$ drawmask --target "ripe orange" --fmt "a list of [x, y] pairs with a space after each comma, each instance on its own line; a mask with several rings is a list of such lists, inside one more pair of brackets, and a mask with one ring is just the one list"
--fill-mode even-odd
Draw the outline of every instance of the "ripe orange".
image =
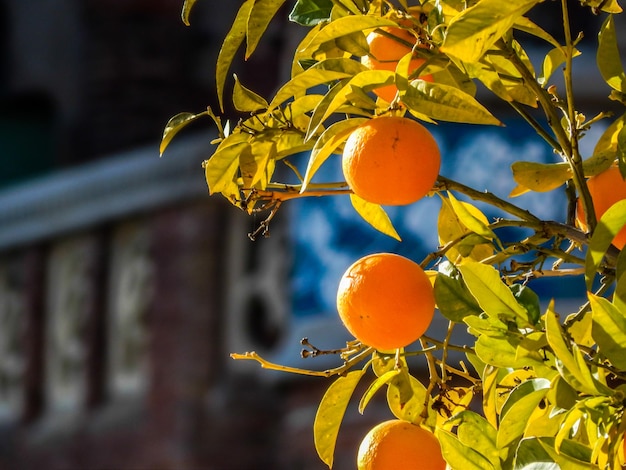
[[[395, 71], [399, 60], [407, 54], [411, 52], [418, 39], [407, 30], [397, 27], [384, 27], [380, 28], [394, 37], [394, 38], [389, 37], [376, 31], [369, 33], [367, 37], [367, 42], [369, 46], [370, 54], [361, 58], [361, 63], [370, 69], [375, 70], [384, 70]], [[374, 90], [375, 93], [386, 101], [391, 102], [395, 97], [397, 90], [396, 85], [389, 85]], [[426, 61], [423, 58], [417, 57], [410, 61], [409, 70], [409, 75], [419, 68]], [[418, 77], [430, 82], [434, 81], [432, 75], [428, 74]]]
[[340, 318], [350, 333], [363, 343], [380, 350], [389, 350], [407, 346], [421, 337], [429, 326], [434, 316], [435, 302], [432, 284], [426, 274], [418, 264], [402, 256], [389, 253], [377, 253], [363, 257], [351, 265], [344, 274], [339, 284], [337, 295], [337, 307]]
[[436, 437], [430, 432], [420, 427], [405, 421], [397, 420], [389, 420], [379, 424], [370, 430], [361, 443], [358, 452], [357, 460], [358, 470], [410, 470], [414, 469], [425, 470], [442, 470], [446, 469], [446, 463], [442, 456], [440, 445]]
[[[621, 200], [626, 199], [626, 182], [622, 177], [618, 167], [613, 166], [601, 173], [588, 179], [587, 184], [592, 199], [596, 217], [599, 220], [602, 216], [612, 205]], [[576, 215], [577, 222], [583, 230], [587, 230], [584, 212], [581, 199], [578, 200]], [[624, 227], [616, 236], [612, 242], [618, 249], [622, 249], [626, 244], [626, 227]]]
[[371, 119], [354, 130], [345, 143], [342, 159], [343, 172], [347, 183], [356, 195], [370, 202], [383, 205], [403, 205], [412, 203], [425, 196], [432, 188], [438, 176], [441, 160], [439, 148], [432, 134], [422, 125], [411, 119], [393, 116], [385, 116]]

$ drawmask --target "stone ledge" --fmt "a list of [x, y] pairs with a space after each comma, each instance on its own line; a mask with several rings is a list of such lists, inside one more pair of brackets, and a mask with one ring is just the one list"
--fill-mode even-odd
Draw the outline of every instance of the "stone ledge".
[[74, 168], [61, 171], [0, 191], [0, 250], [7, 250], [34, 243], [72, 231], [79, 231], [110, 220], [184, 201], [198, 199], [208, 194], [201, 163], [210, 156], [210, 142], [212, 135], [204, 134], [175, 139], [163, 157], [159, 158], [157, 145], [148, 146], [117, 154], [101, 160]]

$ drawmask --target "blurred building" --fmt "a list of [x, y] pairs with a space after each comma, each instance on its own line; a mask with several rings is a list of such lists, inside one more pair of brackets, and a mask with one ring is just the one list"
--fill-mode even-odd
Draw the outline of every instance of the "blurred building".
[[[263, 371], [255, 364], [231, 361], [228, 353], [254, 350], [271, 358], [298, 365], [298, 338], [307, 334], [329, 347], [341, 346], [344, 332], [328, 328], [328, 319], [295, 319], [291, 312], [289, 275], [294, 254], [284, 217], [272, 226], [272, 237], [251, 243], [246, 236], [259, 221], [243, 216], [218, 197], [208, 198], [200, 163], [209, 156], [212, 131], [209, 121], [191, 125], [159, 160], [158, 143], [167, 119], [182, 111], [199, 112], [207, 105], [215, 105], [213, 74], [216, 54], [240, 3], [200, 0], [192, 14], [192, 29], [180, 22], [181, 0], [0, 0], [0, 470], [107, 469], [182, 469], [233, 470], [325, 468], [313, 449], [312, 422], [328, 380], [287, 376]], [[234, 65], [246, 85], [267, 96], [279, 83], [296, 36], [284, 20], [287, 10], [273, 25], [252, 60]], [[359, 439], [372, 424], [388, 417], [384, 405], [375, 400], [363, 418], [350, 409], [339, 437], [334, 469], [351, 469]], [[329, 367], [333, 363], [321, 360], [315, 367]]]

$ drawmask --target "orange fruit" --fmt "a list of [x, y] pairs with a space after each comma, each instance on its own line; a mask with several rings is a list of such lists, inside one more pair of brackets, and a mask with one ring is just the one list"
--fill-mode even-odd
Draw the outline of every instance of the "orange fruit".
[[409, 422], [398, 420], [389, 420], [379, 424], [370, 430], [361, 443], [358, 451], [357, 462], [358, 470], [445, 470], [446, 463], [442, 456], [440, 444], [435, 436], [431, 432]]
[[[379, 29], [381, 29], [393, 36], [393, 38], [376, 31], [369, 33], [366, 39], [369, 46], [370, 54], [361, 58], [361, 63], [370, 69], [375, 70], [382, 70], [395, 71], [399, 60], [407, 54], [411, 52], [418, 39], [407, 30], [397, 27], [384, 27]], [[395, 97], [398, 88], [394, 85], [388, 85], [374, 90], [374, 93], [388, 102], [391, 102]], [[410, 61], [409, 70], [409, 76], [426, 62], [424, 58], [417, 57]], [[430, 82], [434, 81], [432, 75], [428, 74], [418, 77]]]
[[[626, 182], [623, 178], [617, 166], [612, 166], [603, 172], [588, 179], [587, 184], [592, 199], [596, 217], [599, 220], [602, 216], [612, 205], [621, 200], [626, 199]], [[587, 230], [584, 211], [580, 197], [577, 204], [576, 218], [578, 223], [582, 230]], [[624, 227], [615, 237], [612, 244], [621, 250], [626, 244], [626, 227]]]
[[441, 160], [439, 148], [432, 134], [422, 125], [411, 119], [393, 116], [384, 116], [371, 119], [354, 130], [348, 138], [344, 146], [342, 161], [343, 172], [347, 183], [356, 195], [370, 202], [383, 205], [403, 205], [413, 203], [426, 195], [432, 188], [438, 176]]
[[389, 253], [377, 253], [363, 257], [351, 265], [346, 271], [340, 281], [337, 294], [337, 308], [341, 320], [349, 332], [363, 343], [380, 350], [389, 350], [407, 346], [421, 337], [429, 326], [434, 316], [435, 302], [432, 284], [426, 274], [418, 264], [400, 255]]

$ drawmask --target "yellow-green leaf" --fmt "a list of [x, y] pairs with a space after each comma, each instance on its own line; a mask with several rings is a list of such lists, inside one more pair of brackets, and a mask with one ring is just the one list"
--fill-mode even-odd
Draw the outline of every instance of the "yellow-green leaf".
[[518, 161], [511, 165], [514, 180], [520, 185], [529, 190], [539, 192], [547, 192], [562, 186], [567, 180], [571, 178], [571, 169], [567, 163], [550, 163], [550, 164], [534, 162]]
[[411, 82], [409, 88], [401, 93], [402, 100], [410, 109], [423, 114], [432, 119], [453, 122], [460, 122], [474, 124], [501, 125], [500, 121], [496, 118], [472, 96], [457, 88], [447, 85], [427, 82], [419, 79]]
[[356, 61], [342, 58], [331, 58], [317, 63], [312, 67], [295, 76], [283, 85], [277, 92], [270, 104], [271, 109], [275, 108], [292, 97], [296, 97], [305, 94], [308, 89], [324, 84], [352, 76], [360, 71], [366, 70], [366, 67]]
[[532, 35], [538, 38], [542, 39], [550, 44], [556, 48], [562, 47], [558, 41], [551, 35], [536, 24], [526, 17], [522, 16], [516, 20], [514, 24], [514, 28]]
[[500, 277], [498, 270], [493, 267], [469, 260], [458, 267], [468, 288], [483, 310], [490, 316], [497, 318], [505, 317], [509, 319], [519, 319], [518, 326], [528, 326], [530, 323], [529, 315], [525, 308], [518, 303], [508, 286], [503, 283]]
[[596, 272], [600, 265], [604, 256], [615, 237], [626, 224], [626, 200], [621, 200], [610, 207], [602, 216], [598, 223], [590, 240], [585, 262], [585, 276], [587, 287], [589, 290], [592, 283]]
[[367, 405], [379, 389], [390, 382], [396, 376], [402, 372], [398, 369], [394, 369], [388, 371], [381, 376], [376, 378], [369, 386], [359, 402], [358, 409], [359, 413], [363, 414], [365, 409]]
[[218, 149], [205, 164], [205, 175], [210, 194], [224, 191], [233, 181], [237, 173], [239, 167], [240, 155], [250, 149], [250, 144], [247, 142], [236, 142], [232, 145], [225, 145]]
[[221, 110], [224, 111], [223, 99], [223, 95], [227, 73], [235, 55], [242, 43], [246, 34], [247, 28], [247, 22], [255, 2], [255, 0], [246, 0], [241, 6], [225, 39], [219, 52], [216, 65], [216, 85], [218, 98]]
[[170, 143], [174, 136], [188, 124], [202, 116], [209, 115], [208, 110], [199, 114], [195, 114], [186, 112], [180, 113], [174, 116], [169, 120], [164, 129], [159, 151], [161, 157]]
[[[546, 54], [542, 66], [542, 73], [538, 80], [538, 81], [542, 86], [546, 86], [551, 76], [566, 60], [565, 52], [561, 46], [553, 49]], [[578, 56], [582, 53], [575, 48], [572, 53], [572, 57]]]
[[451, 468], [467, 470], [494, 470], [495, 468], [488, 459], [469, 446], [464, 444], [451, 432], [440, 428], [436, 429], [436, 435], [441, 445], [442, 455]]
[[267, 109], [268, 105], [267, 101], [264, 98], [242, 85], [237, 75], [235, 73], [234, 78], [235, 82], [233, 92], [233, 105], [238, 111], [245, 112], [255, 112]]
[[[456, 214], [449, 200], [442, 196], [442, 205], [438, 215], [437, 223], [438, 235], [440, 245], [445, 245], [450, 242], [455, 240], [471, 231], [462, 221], [457, 213]], [[471, 252], [467, 256], [477, 261], [487, 258], [493, 254], [493, 246], [488, 243], [476, 244], [471, 248]], [[463, 207], [474, 217], [481, 221], [485, 227], [488, 225], [488, 220], [480, 210], [471, 204], [461, 201], [456, 202]], [[454, 262], [462, 255], [456, 247], [451, 247], [446, 253], [446, 257], [450, 260]]]
[[306, 171], [302, 185], [301, 192], [305, 191], [312, 178], [319, 168], [336, 149], [342, 145], [355, 128], [368, 120], [364, 118], [353, 118], [339, 121], [331, 125], [322, 133], [315, 143], [309, 159]]
[[261, 37], [266, 30], [271, 20], [283, 4], [284, 4], [285, 0], [256, 0], [248, 18], [246, 37], [247, 41], [245, 58], [249, 58], [256, 48]]
[[352, 33], [387, 26], [398, 26], [394, 21], [380, 17], [368, 15], [350, 15], [336, 19], [325, 26], [316, 34], [310, 40], [303, 49], [312, 53], [316, 51], [319, 46], [327, 42]]
[[601, 353], [612, 362], [614, 366], [621, 370], [626, 370], [626, 335], [626, 312], [619, 309], [604, 298], [589, 294], [589, 299], [592, 310], [592, 316], [593, 322], [592, 331], [592, 335], [598, 346]]
[[482, 0], [455, 17], [449, 24], [441, 50], [447, 54], [466, 62], [474, 62], [479, 60], [487, 50], [491, 48], [515, 23], [524, 14], [541, 0], [521, 0], [506, 2], [499, 0]]
[[374, 228], [382, 233], [400, 241], [401, 239], [388, 216], [384, 210], [380, 205], [371, 203], [359, 197], [354, 194], [350, 194], [350, 199], [354, 208], [363, 219]]
[[621, 92], [626, 92], [626, 77], [621, 62], [621, 57], [618, 49], [613, 16], [609, 15], [602, 26], [598, 38], [598, 46], [596, 58], [599, 71], [607, 84], [612, 88]]
[[321, 460], [330, 468], [332, 468], [334, 457], [334, 451], [339, 430], [346, 408], [359, 381], [364, 374], [365, 370], [353, 370], [340, 377], [329, 386], [321, 401], [317, 411], [313, 426], [314, 440], [316, 450]]
[[192, 8], [196, 2], [198, 0], [184, 0], [184, 1], [181, 13], [181, 18], [184, 24], [190, 27], [189, 16]]
[[478, 209], [467, 203], [462, 203], [462, 201], [458, 201], [454, 195], [450, 192], [448, 192], [449, 200], [451, 207], [461, 223], [471, 231], [487, 239], [495, 239], [496, 237], [495, 233], [488, 227], [488, 222], [485, 216]]

